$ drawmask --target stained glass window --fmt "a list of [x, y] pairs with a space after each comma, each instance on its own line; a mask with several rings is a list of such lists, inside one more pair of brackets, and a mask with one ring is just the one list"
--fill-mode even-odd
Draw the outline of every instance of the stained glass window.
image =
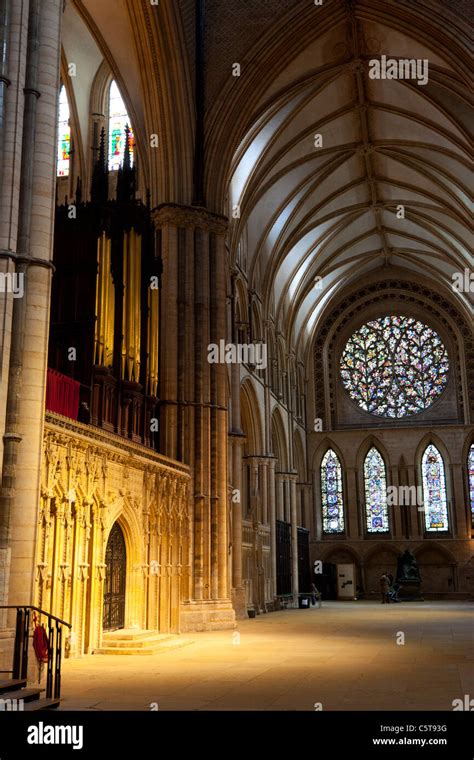
[[109, 159], [109, 171], [118, 170], [123, 161], [125, 149], [125, 128], [127, 124], [130, 129], [129, 136], [129, 143], [131, 164], [133, 164], [134, 152], [134, 138], [126, 108], [115, 81], [112, 81], [110, 86], [109, 99], [109, 149], [108, 153]]
[[469, 491], [470, 503], [472, 519], [474, 524], [474, 443], [470, 447], [468, 457], [468, 469]]
[[341, 356], [340, 369], [343, 384], [353, 400], [364, 410], [374, 415], [391, 418], [401, 418], [421, 412], [429, 408], [446, 387], [449, 371], [448, 353], [439, 335], [432, 329], [414, 317], [388, 315], [368, 322], [362, 326], [350, 337]]
[[428, 531], [446, 531], [448, 528], [448, 519], [446, 489], [445, 472], [443, 459], [439, 451], [433, 444], [429, 444], [425, 450], [422, 459], [423, 500], [425, 519], [425, 529]]
[[372, 533], [383, 533], [389, 531], [389, 524], [387, 504], [387, 493], [386, 470], [384, 461], [379, 451], [373, 446], [367, 454], [364, 464], [364, 480], [366, 519], [367, 532]]
[[323, 533], [340, 533], [344, 532], [343, 491], [342, 486], [342, 475], [340, 462], [335, 452], [330, 448], [323, 457], [321, 465], [321, 495], [322, 507]]
[[57, 177], [64, 177], [69, 175], [70, 154], [71, 146], [71, 141], [70, 126], [69, 122], [70, 116], [68, 101], [65, 86], [63, 85], [60, 90], [59, 103], [58, 126], [57, 157]]

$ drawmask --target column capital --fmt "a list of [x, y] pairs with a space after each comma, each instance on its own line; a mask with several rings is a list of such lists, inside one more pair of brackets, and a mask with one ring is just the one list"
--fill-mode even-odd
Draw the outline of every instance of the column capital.
[[185, 206], [180, 204], [161, 204], [152, 210], [152, 217], [156, 226], [173, 225], [177, 227], [202, 228], [220, 235], [226, 235], [228, 227], [228, 221], [227, 217], [213, 213], [202, 207]]
[[281, 477], [288, 481], [293, 481], [296, 483], [298, 480], [298, 473], [294, 471], [278, 471], [277, 470], [276, 475]]
[[237, 429], [232, 428], [228, 433], [228, 437], [232, 439], [235, 444], [243, 445], [247, 442], [247, 437], [243, 431]]

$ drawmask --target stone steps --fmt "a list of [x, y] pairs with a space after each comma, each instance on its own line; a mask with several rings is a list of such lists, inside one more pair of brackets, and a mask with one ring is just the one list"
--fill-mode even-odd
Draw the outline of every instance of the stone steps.
[[119, 630], [103, 634], [102, 646], [95, 650], [93, 654], [118, 655], [146, 655], [157, 654], [172, 649], [183, 647], [192, 643], [192, 640], [182, 639], [180, 636], [172, 634], [161, 634], [155, 631], [141, 631]]
[[0, 714], [13, 711], [15, 712], [34, 711], [55, 708], [59, 706], [61, 700], [42, 697], [40, 696], [44, 689], [40, 687], [28, 687], [25, 679], [11, 679], [0, 681]]

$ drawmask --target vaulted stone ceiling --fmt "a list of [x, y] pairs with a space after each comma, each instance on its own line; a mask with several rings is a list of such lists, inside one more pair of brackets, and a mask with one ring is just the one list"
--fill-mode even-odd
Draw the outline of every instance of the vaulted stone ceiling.
[[[318, 29], [318, 10], [314, 10], [315, 37], [277, 72], [273, 81], [268, 81], [232, 161], [228, 206], [229, 216], [236, 205], [240, 206], [240, 218], [233, 223], [233, 251], [241, 244], [247, 251], [250, 286], [260, 278], [267, 307], [274, 292], [276, 321], [300, 350], [307, 348], [326, 304], [351, 282], [358, 283], [378, 268], [404, 270], [413, 281], [434, 281], [452, 294], [452, 275], [472, 266], [469, 189], [472, 185], [465, 60], [457, 59], [443, 45], [441, 23], [438, 27], [441, 37], [430, 37], [420, 15], [417, 26], [406, 28], [383, 7], [394, 3], [360, 2], [335, 5], [337, 23]], [[370, 79], [369, 60], [385, 54], [389, 57], [429, 60], [429, 82], [423, 86], [412, 80]], [[456, 293], [464, 313], [473, 316], [472, 293]], [[315, 147], [315, 135], [322, 135], [322, 147]], [[465, 41], [459, 31], [459, 46]], [[273, 60], [279, 59], [276, 45]]]
[[[67, 64], [75, 62], [77, 74], [68, 81], [68, 94], [73, 96], [72, 109], [82, 154], [88, 160], [90, 147], [88, 123], [91, 110], [91, 95], [96, 77], [102, 66], [108, 70], [117, 82], [136, 136], [142, 186], [150, 190], [152, 203], [173, 202], [190, 203], [192, 195], [192, 153], [194, 122], [191, 81], [188, 56], [191, 60], [195, 50], [186, 51], [185, 36], [174, 0], [163, 0], [156, 6], [135, 0], [67, 0], [62, 24], [62, 76], [67, 78]], [[151, 134], [158, 134], [159, 150], [150, 147]]]
[[[466, 34], [465, 3], [442, 3], [437, 0], [324, 0], [322, 7], [305, 0], [244, 0], [229, 7], [226, 0], [208, 0], [205, 67], [206, 115], [206, 199], [210, 210], [231, 215], [234, 204], [240, 206], [240, 218], [231, 222], [231, 252], [234, 257], [240, 243], [247, 249], [250, 287], [259, 279], [266, 308], [274, 298], [277, 323], [301, 354], [309, 347], [326, 305], [352, 283], [357, 283], [375, 271], [404, 271], [410, 279], [430, 281], [457, 300], [466, 317], [473, 316], [472, 293], [452, 293], [452, 274], [472, 265], [469, 199], [471, 160], [468, 125], [467, 81], [470, 61]], [[75, 83], [78, 116], [86, 155], [87, 101], [100, 52], [120, 84], [137, 136], [142, 168], [154, 203], [192, 201], [194, 0], [162, 0], [156, 8], [128, 0], [69, 0], [64, 26], [65, 59], [80, 62], [80, 75]], [[429, 82], [423, 86], [412, 80], [369, 79], [369, 60], [383, 55], [429, 61]], [[160, 151], [149, 150], [148, 134], [159, 132]], [[241, 77], [231, 76], [231, 63], [241, 62]], [[315, 147], [315, 134], [322, 135], [322, 147]], [[404, 219], [397, 216], [397, 206], [404, 206]], [[83, 21], [71, 18], [73, 8]]]

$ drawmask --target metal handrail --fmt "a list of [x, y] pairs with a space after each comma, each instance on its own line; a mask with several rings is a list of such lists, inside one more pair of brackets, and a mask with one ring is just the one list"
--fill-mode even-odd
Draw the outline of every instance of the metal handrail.
[[13, 679], [27, 679], [28, 675], [29, 642], [30, 630], [30, 611], [32, 610], [48, 618], [48, 649], [46, 683], [46, 698], [59, 699], [61, 690], [62, 625], [70, 629], [73, 628], [71, 624], [46, 611], [34, 605], [1, 605], [0, 609], [16, 609], [16, 624], [13, 659], [13, 670], [1, 672], [11, 672]]
[[30, 609], [35, 611], [52, 619], [61, 624], [64, 625], [70, 629], [72, 628], [72, 624], [69, 623], [48, 612], [45, 611], [33, 605], [0, 605], [0, 609]]

